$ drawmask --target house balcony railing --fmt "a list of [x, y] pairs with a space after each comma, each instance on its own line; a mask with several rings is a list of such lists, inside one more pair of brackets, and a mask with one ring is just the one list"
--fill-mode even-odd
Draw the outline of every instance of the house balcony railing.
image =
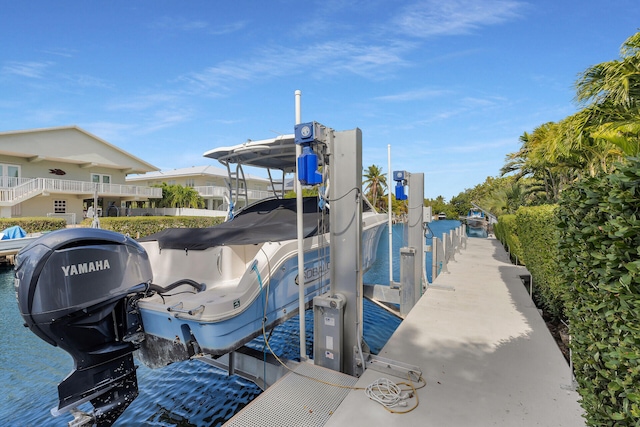
[[[224, 198], [224, 196], [229, 194], [227, 188], [222, 186], [195, 186], [194, 189], [198, 192], [200, 196], [207, 198]], [[248, 198], [251, 200], [259, 200], [274, 196], [273, 193], [269, 191], [257, 190], [252, 190], [247, 190]]]
[[162, 188], [157, 188], [129, 185], [98, 183], [47, 178], [10, 178], [4, 177], [0, 182], [0, 202], [6, 206], [18, 203], [41, 194], [50, 193], [56, 193], [84, 195], [91, 196], [97, 192], [98, 196], [105, 196], [139, 198], [162, 198]]

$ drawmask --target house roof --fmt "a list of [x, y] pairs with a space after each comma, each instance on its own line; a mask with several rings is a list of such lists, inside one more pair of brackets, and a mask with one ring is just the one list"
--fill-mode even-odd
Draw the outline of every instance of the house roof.
[[28, 159], [29, 162], [37, 162], [45, 160], [71, 164], [77, 164], [81, 167], [101, 167], [120, 170], [126, 173], [142, 173], [159, 170], [158, 168], [92, 134], [77, 126], [68, 126], [0, 132], [0, 154]]
[[[228, 174], [226, 169], [216, 167], [208, 165], [206, 166], [195, 166], [170, 170], [151, 172], [134, 176], [129, 176], [125, 179], [128, 181], [142, 181], [179, 178], [201, 176], [209, 176], [227, 178]], [[245, 174], [246, 179], [268, 182], [270, 181], [268, 179], [249, 174]]]

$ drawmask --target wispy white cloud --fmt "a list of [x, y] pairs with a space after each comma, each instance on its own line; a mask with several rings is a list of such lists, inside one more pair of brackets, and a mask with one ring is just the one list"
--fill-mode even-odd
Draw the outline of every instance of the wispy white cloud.
[[455, 99], [456, 103], [448, 103], [448, 105], [444, 105], [438, 110], [433, 112], [423, 113], [424, 118], [411, 122], [402, 129], [409, 129], [444, 121], [463, 115], [468, 115], [480, 110], [485, 112], [490, 109], [494, 109], [509, 104], [508, 100], [499, 96], [477, 97], [464, 97], [459, 99], [455, 97], [455, 91], [446, 93], [451, 99]]
[[152, 133], [190, 120], [193, 115], [191, 111], [187, 110], [158, 110], [143, 126], [139, 131], [142, 133]]
[[242, 20], [230, 22], [219, 25], [213, 25], [206, 21], [202, 20], [190, 20], [183, 17], [162, 17], [147, 25], [149, 28], [163, 30], [163, 31], [186, 32], [192, 32], [197, 31], [215, 35], [220, 35], [233, 33], [241, 30], [246, 27], [247, 22]]
[[86, 123], [81, 126], [93, 134], [98, 135], [103, 139], [111, 143], [120, 143], [129, 139], [129, 137], [135, 129], [136, 125], [115, 122], [101, 121], [97, 122]]
[[235, 60], [225, 61], [201, 71], [181, 75], [180, 80], [189, 84], [194, 91], [204, 91], [223, 93], [239, 82], [250, 82], [278, 77], [305, 74], [315, 78], [325, 77], [329, 75], [353, 74], [372, 79], [382, 78], [391, 68], [408, 65], [402, 56], [409, 48], [406, 44], [398, 43], [391, 46], [373, 45], [363, 45], [350, 42], [329, 41], [297, 49], [276, 46], [262, 49], [255, 57]]
[[436, 89], [422, 88], [395, 94], [382, 96], [373, 99], [381, 101], [397, 102], [401, 102], [421, 100], [439, 97], [449, 95], [453, 93], [453, 91], [444, 89]]
[[72, 75], [66, 76], [66, 79], [72, 82], [74, 86], [86, 87], [103, 88], [110, 88], [114, 86], [101, 78], [88, 75], [78, 74], [76, 75]]
[[[461, 174], [467, 181], [471, 171], [477, 170], [481, 171], [486, 169], [489, 166], [495, 166], [495, 161], [491, 159], [468, 161], [464, 161], [464, 159], [457, 158], [455, 161], [451, 162], [434, 163], [432, 166], [425, 169], [425, 175], [435, 175], [441, 177], [445, 176], [448, 177], [453, 177], [457, 174]], [[470, 181], [470, 183], [476, 182], [478, 181]]]
[[497, 148], [501, 148], [513, 145], [517, 138], [506, 138], [485, 142], [478, 142], [462, 145], [456, 146], [452, 145], [447, 147], [448, 150], [455, 153], [471, 153], [494, 149]]
[[35, 78], [39, 79], [43, 77], [47, 69], [55, 63], [47, 61], [42, 62], [32, 61], [28, 62], [8, 61], [2, 68], [2, 73], [7, 74], [11, 74], [31, 78]]
[[218, 35], [222, 35], [227, 34], [234, 33], [243, 29], [247, 26], [247, 21], [237, 21], [231, 22], [223, 25], [215, 26], [211, 26], [207, 29], [209, 34]]
[[423, 0], [405, 7], [402, 11], [392, 22], [400, 33], [420, 38], [442, 35], [453, 35], [466, 34], [481, 27], [498, 24], [518, 18], [521, 11], [526, 4], [516, 0], [449, 0], [445, 1], [437, 0]]
[[66, 58], [70, 58], [74, 56], [76, 54], [76, 50], [72, 49], [64, 48], [54, 48], [52, 49], [42, 50], [42, 52], [48, 54], [62, 57]]
[[[381, 35], [378, 25], [374, 28], [360, 27], [357, 35], [334, 38], [324, 37], [323, 41], [303, 46], [298, 49], [289, 46], [279, 45], [264, 48], [252, 56], [224, 61], [202, 70], [183, 75], [178, 79], [187, 83], [191, 91], [204, 92], [208, 95], [224, 95], [238, 83], [246, 83], [285, 76], [293, 76], [305, 73], [312, 78], [321, 78], [331, 75], [352, 74], [372, 80], [380, 80], [390, 77], [397, 68], [410, 66], [412, 62], [411, 55], [420, 45], [413, 37], [423, 38], [433, 35], [462, 34], [484, 26], [498, 24], [517, 17], [524, 4], [518, 0], [452, 0], [445, 2], [438, 0], [422, 0], [402, 9], [400, 14], [390, 20], [386, 35]], [[404, 101], [437, 95], [424, 91], [417, 94], [408, 93], [395, 96], [381, 97], [382, 101]], [[177, 28], [193, 27], [179, 19], [164, 18], [161, 25]], [[375, 37], [363, 37], [371, 31], [377, 32]], [[463, 56], [474, 53], [474, 51], [457, 52]], [[321, 14], [323, 19], [329, 19], [325, 14]], [[331, 65], [318, 67], [319, 63]], [[401, 37], [389, 37], [399, 33]]]
[[179, 109], [161, 109], [136, 115], [134, 119], [130, 118], [130, 122], [122, 122], [105, 121], [89, 123], [83, 125], [86, 129], [110, 142], [119, 143], [132, 141], [132, 136], [140, 136], [149, 135], [161, 130], [173, 127], [192, 119], [193, 115], [192, 111], [188, 109]]
[[481, 98], [475, 97], [464, 97], [462, 100], [462, 104], [470, 108], [485, 107], [490, 107], [496, 105], [496, 103], [506, 101], [504, 98], [498, 97]]
[[106, 106], [107, 110], [114, 111], [140, 111], [158, 107], [174, 102], [178, 99], [178, 94], [167, 92], [158, 92], [154, 93], [134, 96], [122, 100], [112, 101]]
[[33, 123], [37, 123], [41, 126], [58, 126], [62, 124], [73, 124], [75, 115], [73, 111], [61, 108], [40, 108], [28, 111], [28, 116], [24, 118]]
[[148, 24], [148, 28], [156, 29], [176, 31], [189, 31], [200, 30], [208, 28], [209, 24], [207, 22], [200, 20], [189, 20], [185, 18], [179, 17], [162, 17]]

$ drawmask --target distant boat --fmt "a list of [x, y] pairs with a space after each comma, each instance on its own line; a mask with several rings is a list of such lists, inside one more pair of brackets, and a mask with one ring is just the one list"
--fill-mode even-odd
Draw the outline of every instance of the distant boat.
[[0, 255], [6, 255], [15, 253], [39, 237], [43, 233], [38, 233], [34, 235], [29, 235], [19, 226], [12, 226], [0, 232]]
[[483, 211], [476, 208], [472, 208], [465, 219], [467, 224], [467, 228], [479, 228], [486, 229], [487, 225], [487, 220]]

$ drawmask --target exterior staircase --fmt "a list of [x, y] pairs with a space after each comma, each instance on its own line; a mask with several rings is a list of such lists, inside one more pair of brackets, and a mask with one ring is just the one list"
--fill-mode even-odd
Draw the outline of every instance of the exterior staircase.
[[87, 198], [91, 196], [97, 191], [97, 195], [104, 196], [127, 197], [134, 199], [137, 197], [152, 198], [162, 198], [162, 188], [157, 188], [129, 185], [96, 183], [84, 181], [77, 181], [48, 178], [41, 178], [23, 179], [17, 180], [15, 185], [0, 188], [0, 206], [13, 206], [37, 196], [48, 193], [63, 194], [87, 195]]

